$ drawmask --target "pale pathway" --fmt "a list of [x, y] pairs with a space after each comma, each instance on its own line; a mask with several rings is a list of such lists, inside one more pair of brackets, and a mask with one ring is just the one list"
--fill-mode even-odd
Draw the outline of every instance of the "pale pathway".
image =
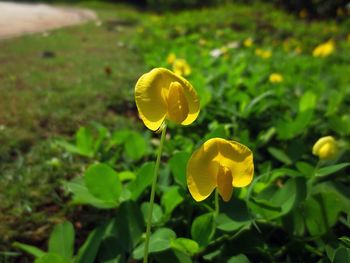
[[44, 32], [53, 29], [83, 23], [90, 20], [94, 20], [97, 18], [95, 13], [91, 10], [74, 8], [62, 8], [54, 7], [44, 4], [24, 4], [9, 2], [4, 2], [0, 1], [0, 39], [15, 37], [25, 34], [29, 34], [39, 32]]

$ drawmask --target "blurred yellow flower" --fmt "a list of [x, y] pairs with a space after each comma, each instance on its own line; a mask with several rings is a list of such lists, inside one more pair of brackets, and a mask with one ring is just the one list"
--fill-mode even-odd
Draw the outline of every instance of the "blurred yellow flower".
[[187, 80], [171, 71], [164, 68], [156, 68], [141, 76], [137, 82], [135, 88], [135, 100], [139, 114], [146, 127], [154, 131], [158, 130], [166, 118], [178, 124], [185, 125], [191, 124], [198, 116], [200, 109], [199, 99], [193, 87]]
[[331, 136], [327, 136], [320, 138], [314, 145], [311, 152], [315, 155], [316, 155], [322, 160], [327, 160], [332, 159], [336, 157], [338, 153], [338, 146], [336, 140]]
[[313, 56], [316, 57], [326, 57], [330, 55], [334, 52], [335, 48], [335, 45], [333, 40], [330, 40], [317, 46], [313, 51]]
[[271, 57], [272, 53], [272, 52], [268, 50], [263, 50], [258, 48], [255, 50], [255, 54], [260, 57], [264, 59], [267, 59]]
[[169, 64], [173, 64], [176, 59], [176, 55], [174, 53], [170, 53], [167, 58], [167, 63]]
[[303, 19], [308, 17], [308, 13], [306, 9], [302, 9], [299, 13], [299, 17]]
[[179, 75], [182, 76], [186, 76], [190, 75], [191, 72], [191, 68], [185, 59], [175, 59], [173, 63], [173, 69], [174, 73]]
[[253, 155], [250, 149], [240, 143], [219, 138], [212, 138], [207, 141], [197, 150], [193, 153], [188, 162], [187, 167], [187, 182], [189, 190], [193, 198], [198, 202], [207, 198], [216, 187], [224, 201], [229, 201], [232, 195], [233, 187], [244, 187], [252, 182], [254, 170]]
[[269, 80], [272, 83], [278, 83], [283, 82], [283, 76], [280, 74], [276, 73], [272, 73], [271, 75], [270, 73]]
[[200, 39], [199, 40], [199, 45], [204, 46], [207, 44], [207, 40], [203, 38], [202, 38]]
[[253, 39], [252, 38], [248, 38], [244, 40], [243, 45], [246, 47], [251, 47], [253, 44]]

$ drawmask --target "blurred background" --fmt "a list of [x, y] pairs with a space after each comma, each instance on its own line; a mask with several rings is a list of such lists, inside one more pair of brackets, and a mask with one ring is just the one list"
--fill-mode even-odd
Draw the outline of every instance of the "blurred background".
[[[228, 221], [217, 221], [215, 236], [224, 233], [238, 238], [215, 250], [216, 243], [187, 257], [196, 262], [237, 262], [235, 257], [244, 253], [244, 259], [253, 262], [350, 262], [350, 216], [349, 142], [350, 130], [350, 3], [346, 0], [275, 0], [271, 1], [199, 0], [71, 1], [53, 1], [0, 1], [0, 262], [33, 262], [33, 258], [12, 244], [16, 241], [47, 250], [47, 241], [54, 225], [65, 220], [71, 221], [76, 231], [75, 249], [79, 248], [90, 232], [107, 218], [114, 218], [113, 210], [99, 210], [95, 203], [80, 198], [69, 183], [82, 176], [89, 165], [96, 162], [106, 163], [117, 171], [135, 173], [145, 163], [154, 160], [159, 135], [146, 130], [139, 118], [133, 97], [135, 83], [141, 75], [155, 67], [165, 67], [186, 78], [193, 84], [201, 100], [201, 115], [192, 126], [170, 126], [161, 173], [158, 202], [174, 183], [181, 191], [181, 200], [168, 216], [158, 222], [158, 226], [170, 227], [190, 239], [190, 230], [185, 230], [195, 217], [205, 211], [205, 204], [194, 203], [189, 196], [183, 176], [189, 155], [207, 139], [217, 137], [239, 140], [254, 151], [255, 177], [259, 178], [250, 189], [249, 199], [245, 190], [236, 190], [231, 208], [226, 208]], [[336, 153], [325, 161], [311, 150], [315, 142], [325, 136], [334, 136]], [[148, 200], [148, 182], [135, 200], [140, 205]], [[231, 217], [236, 204], [250, 220]], [[91, 262], [108, 262], [102, 257], [94, 256]], [[193, 215], [184, 217], [188, 207], [193, 207]], [[128, 251], [125, 261], [132, 262], [132, 252]], [[135, 175], [124, 179], [126, 187]], [[155, 263], [165, 260], [154, 257]]]

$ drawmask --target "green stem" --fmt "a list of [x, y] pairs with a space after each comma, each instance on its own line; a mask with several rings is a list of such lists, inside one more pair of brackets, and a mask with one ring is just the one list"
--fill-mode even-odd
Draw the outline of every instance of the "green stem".
[[219, 212], [219, 195], [217, 187], [215, 190], [215, 216], [218, 216]]
[[166, 133], [166, 124], [162, 130], [160, 142], [158, 150], [156, 162], [153, 179], [151, 191], [150, 200], [149, 212], [146, 230], [146, 237], [145, 241], [144, 254], [143, 263], [147, 263], [148, 261], [148, 253], [150, 237], [151, 231], [153, 208], [155, 193], [156, 188], [159, 169], [162, 151]]

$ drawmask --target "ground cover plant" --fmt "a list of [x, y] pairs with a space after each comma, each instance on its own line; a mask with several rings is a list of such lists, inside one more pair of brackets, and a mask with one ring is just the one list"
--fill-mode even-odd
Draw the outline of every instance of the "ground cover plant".
[[[81, 126], [71, 139], [55, 137], [51, 143], [66, 155], [52, 157], [67, 169], [76, 168], [69, 178], [64, 178], [60, 187], [65, 204], [74, 214], [56, 225], [49, 238], [47, 247], [36, 248], [18, 241], [13, 245], [35, 256], [37, 262], [129, 262], [145, 260], [146, 224], [151, 222], [148, 256], [150, 262], [344, 262], [350, 261], [349, 131], [350, 66], [348, 62], [350, 57], [349, 23], [347, 19], [339, 24], [333, 21], [308, 21], [284, 13], [267, 4], [242, 5], [234, 4], [220, 7], [161, 14], [137, 13], [136, 36], [131, 44], [143, 59], [144, 69], [130, 85], [133, 92], [137, 78], [155, 68], [157, 73], [144, 90], [159, 84], [160, 94], [141, 95], [141, 99], [149, 98], [152, 104], [144, 109], [155, 115], [148, 116], [139, 104], [130, 116], [138, 124], [131, 128], [95, 122]], [[188, 126], [182, 126], [189, 114], [192, 103], [184, 90], [175, 83], [184, 83], [183, 78], [191, 84], [200, 100], [200, 111]], [[251, 151], [254, 164], [254, 177], [247, 177], [242, 184], [236, 184], [245, 169], [252, 170], [252, 165], [230, 151], [231, 147], [241, 147], [249, 157]], [[213, 176], [224, 178], [214, 182], [209, 190], [193, 185], [210, 185], [210, 179], [203, 181], [213, 156], [221, 156], [214, 161], [222, 165]], [[167, 92], [175, 94], [177, 101], [167, 101], [167, 130], [162, 125], [160, 106], [155, 111], [151, 106], [168, 97]], [[237, 168], [225, 169], [227, 160], [231, 160]], [[159, 164], [158, 180], [154, 181], [154, 172]], [[211, 154], [198, 156], [205, 148]], [[128, 94], [127, 101], [133, 100], [133, 94]], [[168, 68], [175, 73], [169, 72], [158, 68]], [[162, 145], [163, 153], [157, 150]]]

